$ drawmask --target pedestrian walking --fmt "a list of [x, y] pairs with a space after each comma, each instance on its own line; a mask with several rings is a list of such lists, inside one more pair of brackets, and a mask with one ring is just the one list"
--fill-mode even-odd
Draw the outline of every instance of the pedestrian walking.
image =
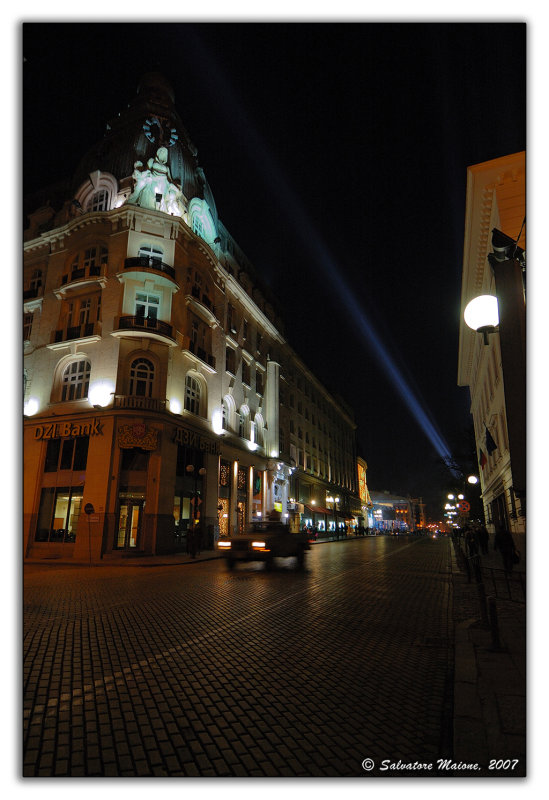
[[468, 554], [470, 557], [478, 554], [478, 542], [476, 532], [472, 527], [468, 527], [465, 534], [465, 541], [467, 549]]
[[481, 524], [476, 526], [476, 534], [482, 555], [487, 555], [489, 547], [489, 534], [485, 526]]
[[518, 563], [520, 556], [515, 547], [514, 541], [510, 532], [505, 526], [501, 525], [497, 529], [494, 540], [494, 550], [499, 550], [501, 555], [505, 572], [509, 573], [512, 572], [514, 563]]

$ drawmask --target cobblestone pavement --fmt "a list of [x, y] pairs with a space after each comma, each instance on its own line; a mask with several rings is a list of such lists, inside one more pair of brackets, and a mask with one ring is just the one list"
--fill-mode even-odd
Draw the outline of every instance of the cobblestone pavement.
[[[481, 556], [482, 588], [481, 593], [472, 568], [468, 580], [466, 572], [461, 570], [457, 559], [453, 557], [453, 615], [455, 627], [454, 700], [454, 758], [465, 762], [480, 761], [491, 766], [492, 774], [499, 776], [525, 777], [526, 773], [526, 582], [525, 559], [515, 568], [510, 576], [505, 575], [499, 555], [492, 550]], [[490, 601], [495, 604], [496, 620], [490, 621], [489, 609]], [[486, 603], [483, 620], [483, 595]]]
[[[313, 546], [304, 573], [294, 571], [291, 561], [280, 561], [270, 574], [254, 563], [229, 572], [221, 559], [181, 566], [122, 567], [27, 566], [24, 577], [24, 776], [274, 776], [310, 777], [380, 776], [381, 759], [392, 763], [434, 763], [434, 772], [399, 770], [384, 774], [424, 776], [436, 774], [436, 759], [451, 757], [453, 637], [449, 540], [374, 537]], [[371, 772], [361, 766], [366, 758], [376, 762]]]

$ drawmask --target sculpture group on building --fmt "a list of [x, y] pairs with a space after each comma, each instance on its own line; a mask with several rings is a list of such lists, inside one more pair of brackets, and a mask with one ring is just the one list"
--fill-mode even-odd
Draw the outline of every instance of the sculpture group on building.
[[132, 177], [134, 181], [134, 188], [126, 203], [153, 210], [161, 211], [179, 217], [183, 216], [184, 209], [183, 196], [181, 191], [173, 181], [168, 163], [168, 151], [166, 147], [160, 147], [157, 151], [155, 157], [148, 160], [146, 170], [140, 160], [135, 162]]

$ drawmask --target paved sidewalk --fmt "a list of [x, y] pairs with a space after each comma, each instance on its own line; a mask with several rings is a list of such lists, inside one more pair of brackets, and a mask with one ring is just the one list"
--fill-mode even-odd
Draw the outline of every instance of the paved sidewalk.
[[519, 574], [525, 586], [525, 565], [523, 560], [506, 583], [499, 554], [490, 549], [488, 554], [481, 556], [484, 592], [488, 599], [486, 609], [493, 601], [497, 616], [497, 628], [490, 627], [490, 616], [483, 615], [482, 589], [480, 593], [473, 572], [468, 582], [467, 574], [461, 568], [452, 547], [453, 596], [453, 613], [455, 628], [454, 719], [454, 758], [459, 762], [492, 764], [494, 777], [509, 776], [521, 777], [526, 775], [526, 609]]

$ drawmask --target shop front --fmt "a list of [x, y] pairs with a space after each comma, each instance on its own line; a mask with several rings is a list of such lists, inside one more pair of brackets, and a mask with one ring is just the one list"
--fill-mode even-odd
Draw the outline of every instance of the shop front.
[[90, 454], [102, 447], [105, 440], [104, 426], [98, 417], [82, 417], [70, 420], [43, 421], [39, 424], [24, 423], [24, 454], [25, 464], [24, 487], [24, 512], [25, 558], [73, 559], [82, 544], [82, 537], [88, 533], [83, 511], [84, 495], [90, 469]]

